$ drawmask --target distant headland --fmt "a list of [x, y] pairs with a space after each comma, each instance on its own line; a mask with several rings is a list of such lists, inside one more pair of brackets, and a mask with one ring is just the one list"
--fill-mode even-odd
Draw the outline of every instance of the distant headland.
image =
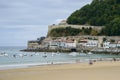
[[57, 51], [65, 52], [78, 51], [83, 51], [88, 52], [86, 51], [98, 52], [115, 53], [119, 54], [120, 52], [120, 10], [120, 1], [118, 0], [93, 0], [91, 4], [88, 4], [82, 7], [81, 9], [77, 10], [70, 15], [67, 19], [68, 20], [63, 20], [58, 24], [53, 24], [48, 26], [48, 30], [47, 37], [43, 37], [39, 38], [36, 40], [28, 41], [28, 48], [22, 51], [35, 51], [33, 52], [40, 51], [51, 51], [49, 52]]
[[[87, 52], [91, 51], [92, 52], [112, 53], [116, 53], [116, 54], [120, 53], [120, 36], [98, 36], [88, 35], [84, 35], [68, 36], [63, 36], [57, 37], [53, 35], [53, 36], [42, 37], [37, 39], [38, 40], [34, 40], [28, 41], [28, 45], [27, 49], [23, 50], [24, 51], [42, 52], [70, 52], [74, 51], [75, 53], [75, 51], [80, 52], [82, 51]], [[72, 25], [71, 24], [71, 28], [79, 30], [77, 29], [90, 28], [91, 28], [97, 31], [101, 30], [101, 27], [96, 26], [92, 26], [78, 25]], [[57, 25], [55, 25], [49, 26], [48, 34], [53, 30], [59, 28], [57, 29], [62, 28], [68, 28], [63, 26], [70, 25], [65, 23], [65, 21], [63, 24], [63, 21], [61, 22]], [[61, 34], [63, 33], [62, 31]]]

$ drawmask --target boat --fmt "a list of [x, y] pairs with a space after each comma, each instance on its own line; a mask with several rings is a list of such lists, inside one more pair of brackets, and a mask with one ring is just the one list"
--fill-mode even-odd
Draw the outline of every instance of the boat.
[[53, 56], [57, 53], [52, 52], [52, 56]]
[[7, 55], [4, 51], [4, 53], [0, 53], [1, 58], [3, 56], [8, 56], [8, 53]]
[[47, 54], [45, 52], [42, 57], [46, 58], [47, 56]]
[[94, 53], [91, 52], [86, 53], [89, 54], [89, 55]]
[[86, 56], [88, 54], [86, 54], [82, 52], [81, 54], [80, 52], [80, 56]]
[[58, 52], [57, 50], [57, 54], [60, 54], [59, 50]]
[[37, 56], [41, 55], [39, 53], [35, 53], [36, 57]]
[[21, 57], [25, 56], [22, 54], [21, 54], [17, 54]]
[[86, 56], [87, 54], [82, 51], [78, 54], [80, 54], [80, 56]]
[[45, 58], [48, 56], [46, 55], [41, 56]]
[[68, 55], [75, 56], [80, 55], [80, 54], [76, 52], [72, 52]]
[[23, 56], [27, 56], [27, 54], [23, 54]]

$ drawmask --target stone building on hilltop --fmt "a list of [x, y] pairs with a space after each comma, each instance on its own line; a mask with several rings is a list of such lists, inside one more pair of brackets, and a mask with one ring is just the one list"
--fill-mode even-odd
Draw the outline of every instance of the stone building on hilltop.
[[52, 29], [59, 28], [63, 28], [70, 27], [79, 29], [86, 28], [91, 28], [96, 30], [99, 31], [101, 30], [102, 26], [97, 26], [85, 25], [75, 25], [69, 24], [65, 21], [67, 20], [63, 20], [58, 24], [53, 24], [48, 26], [48, 35]]

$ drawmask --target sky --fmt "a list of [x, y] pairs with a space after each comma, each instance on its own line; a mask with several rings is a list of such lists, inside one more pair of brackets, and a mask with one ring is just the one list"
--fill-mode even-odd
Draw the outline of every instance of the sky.
[[40, 37], [42, 36], [46, 36], [48, 29], [48, 25], [55, 24], [59, 23], [61, 20], [66, 19], [67, 19], [68, 16], [70, 16], [70, 14], [79, 9], [83, 6], [87, 4], [91, 3], [92, 0], [0, 0], [0, 46], [27, 46], [27, 41], [30, 40], [35, 40]]

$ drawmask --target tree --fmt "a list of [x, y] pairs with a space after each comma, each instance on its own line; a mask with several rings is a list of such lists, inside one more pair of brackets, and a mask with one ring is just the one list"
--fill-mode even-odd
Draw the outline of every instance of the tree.
[[[86, 25], [101, 26], [106, 26], [104, 27], [103, 27], [100, 33], [100, 35], [116, 36], [118, 35], [119, 37], [120, 33], [120, 25], [119, 21], [120, 21], [118, 18], [120, 18], [120, 0], [93, 0], [91, 4], [88, 4], [82, 7], [81, 9], [77, 10], [70, 15], [67, 20], [67, 23], [70, 24], [79, 24], [84, 25], [88, 24]], [[89, 34], [87, 30], [87, 29], [83, 30], [82, 31], [80, 34]], [[92, 35], [96, 34], [98, 35], [96, 31], [92, 31], [91, 34]]]
[[104, 34], [111, 36], [120, 36], [120, 18], [116, 18], [108, 24], [106, 26], [104, 30], [105, 33]]
[[91, 33], [92, 36], [97, 36], [98, 35], [98, 31], [94, 30], [92, 30]]
[[116, 16], [119, 17], [120, 17], [120, 0], [93, 0], [91, 4], [88, 4], [82, 7], [81, 9], [77, 10], [70, 15], [67, 20], [67, 23], [70, 24], [82, 24], [80, 25], [87, 24], [97, 26], [104, 26], [112, 21]]
[[84, 27], [81, 29], [78, 28], [78, 29], [70, 27], [69, 25], [68, 27], [62, 28], [56, 28], [52, 29], [48, 35], [52, 37], [57, 37], [68, 36], [72, 36], [85, 35], [98, 35], [98, 32], [97, 31], [92, 29], [91, 27], [89, 28], [84, 28]]

